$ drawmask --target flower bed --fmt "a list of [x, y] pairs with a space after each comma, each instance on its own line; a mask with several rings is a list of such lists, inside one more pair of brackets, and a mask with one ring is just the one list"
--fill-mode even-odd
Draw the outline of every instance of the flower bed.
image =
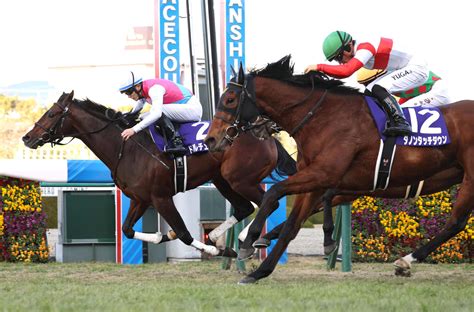
[[46, 216], [42, 210], [41, 195], [38, 183], [19, 179], [15, 179], [4, 177], [0, 177], [0, 188], [1, 192], [0, 203], [0, 259], [15, 262], [21, 261], [26, 262], [47, 262], [49, 255], [46, 240], [46, 226], [45, 222]]
[[[418, 247], [433, 238], [444, 226], [450, 215], [452, 207], [452, 200], [456, 198], [458, 187], [454, 187], [449, 190], [426, 196], [422, 196], [415, 200], [391, 200], [368, 197], [361, 197], [352, 203], [352, 226], [353, 260], [358, 261], [393, 261], [400, 257], [412, 252]], [[471, 217], [465, 230], [458, 234], [429, 255], [426, 261], [435, 263], [439, 262], [448, 263], [471, 262], [474, 256], [474, 217]]]

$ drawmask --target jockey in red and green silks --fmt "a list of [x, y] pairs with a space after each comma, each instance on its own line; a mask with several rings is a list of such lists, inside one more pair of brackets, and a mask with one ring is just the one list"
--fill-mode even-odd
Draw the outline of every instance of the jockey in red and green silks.
[[307, 66], [306, 72], [313, 70], [321, 71], [335, 78], [347, 78], [361, 68], [386, 70], [385, 74], [378, 77], [367, 85], [367, 89], [379, 100], [391, 122], [384, 132], [385, 135], [411, 135], [411, 127], [405, 119], [400, 107], [393, 95], [397, 95], [404, 99], [404, 106], [419, 105], [423, 103], [434, 106], [449, 103], [450, 100], [445, 90], [440, 83], [440, 78], [430, 72], [425, 63], [408, 52], [398, 42], [388, 38], [379, 37], [371, 40], [357, 42], [348, 33], [341, 31], [335, 31], [328, 35], [323, 44], [323, 51], [328, 61], [336, 60], [340, 65], [320, 64]]

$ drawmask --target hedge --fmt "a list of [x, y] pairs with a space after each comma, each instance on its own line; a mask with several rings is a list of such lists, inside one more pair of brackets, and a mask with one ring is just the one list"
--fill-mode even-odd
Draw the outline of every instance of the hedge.
[[[415, 200], [396, 200], [382, 199], [365, 196], [355, 200], [352, 204], [352, 229], [353, 257], [354, 261], [361, 261], [365, 262], [378, 261], [382, 262], [393, 261], [400, 257], [412, 252], [418, 247], [432, 239], [444, 226], [450, 215], [453, 202], [457, 195], [458, 185], [448, 190], [430, 195], [419, 197]], [[465, 229], [429, 255], [426, 261], [432, 263], [448, 263], [471, 262], [474, 256], [474, 216], [471, 216]]]
[[39, 183], [20, 179], [16, 179], [0, 176], [0, 260], [15, 262], [47, 262], [49, 257], [46, 236], [46, 215], [42, 209], [41, 195]]

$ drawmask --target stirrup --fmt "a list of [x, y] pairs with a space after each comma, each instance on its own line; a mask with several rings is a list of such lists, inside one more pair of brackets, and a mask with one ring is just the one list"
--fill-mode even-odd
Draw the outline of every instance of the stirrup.
[[182, 141], [181, 138], [176, 138], [172, 140], [171, 141], [165, 148], [165, 152], [170, 153], [174, 155], [181, 156], [185, 154], [186, 154], [187, 150], [184, 146]]
[[386, 136], [408, 136], [412, 134], [411, 127], [406, 125], [399, 125], [401, 124], [397, 125], [387, 126], [383, 133]]

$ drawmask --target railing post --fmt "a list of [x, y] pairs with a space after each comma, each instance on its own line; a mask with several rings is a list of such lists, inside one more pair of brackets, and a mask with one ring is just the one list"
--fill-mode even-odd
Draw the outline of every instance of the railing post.
[[[243, 230], [244, 226], [244, 219], [236, 224], [230, 229], [227, 231], [226, 238], [226, 242], [225, 246], [229, 248], [233, 248], [234, 250], [238, 252], [239, 246], [238, 234]], [[232, 258], [224, 257], [222, 264], [222, 269], [227, 270], [231, 268]], [[235, 259], [236, 267], [239, 272], [245, 272], [245, 262]], [[230, 215], [233, 215], [234, 210], [232, 206]]]
[[351, 234], [351, 206], [348, 202], [341, 205], [342, 213], [341, 227], [342, 227], [341, 231], [342, 241], [342, 272], [352, 272], [352, 266], [351, 257], [352, 253]]
[[327, 268], [330, 269], [334, 269], [337, 258], [340, 242], [342, 236], [342, 272], [351, 272], [352, 268], [351, 256], [352, 252], [351, 241], [351, 203], [344, 203], [336, 208], [336, 215], [335, 226], [333, 234], [333, 239], [336, 243], [336, 247], [334, 251], [329, 255], [328, 259]]

